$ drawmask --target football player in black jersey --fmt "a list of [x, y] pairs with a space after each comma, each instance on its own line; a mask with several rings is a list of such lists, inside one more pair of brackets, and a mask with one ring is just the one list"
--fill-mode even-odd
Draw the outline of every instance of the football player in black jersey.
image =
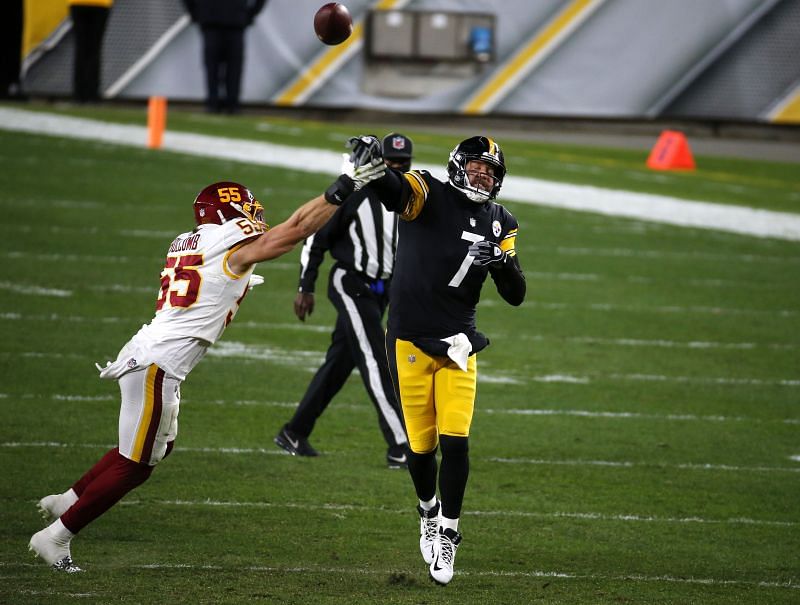
[[[455, 552], [462, 539], [457, 529], [469, 470], [468, 438], [475, 401], [477, 368], [476, 354], [488, 345], [488, 339], [476, 329], [476, 308], [484, 281], [490, 275], [503, 299], [516, 307], [523, 302], [527, 287], [514, 247], [519, 224], [510, 212], [495, 202], [506, 172], [504, 157], [499, 145], [489, 137], [475, 136], [460, 142], [448, 157], [448, 182], [442, 182], [425, 171], [400, 172], [390, 169], [375, 171], [357, 183], [343, 174], [329, 189], [327, 195], [340, 195], [367, 182], [387, 208], [400, 214], [399, 237], [393, 281], [391, 286], [387, 338], [388, 360], [402, 406], [410, 447], [408, 467], [419, 499], [420, 529], [420, 548], [432, 578], [442, 585], [452, 580]], [[364, 136], [355, 141], [356, 155], [372, 156], [371, 163], [377, 166], [381, 145], [374, 137]], [[437, 465], [436, 449], [441, 449], [441, 465]], [[439, 476], [439, 501], [436, 494], [437, 472]]]

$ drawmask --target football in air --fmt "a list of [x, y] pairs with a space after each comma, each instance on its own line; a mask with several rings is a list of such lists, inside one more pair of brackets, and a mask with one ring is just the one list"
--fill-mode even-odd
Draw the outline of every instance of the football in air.
[[317, 36], [322, 42], [328, 45], [337, 45], [343, 42], [351, 35], [353, 27], [352, 20], [349, 11], [346, 6], [340, 3], [332, 2], [324, 5], [316, 12], [314, 19], [314, 29]]

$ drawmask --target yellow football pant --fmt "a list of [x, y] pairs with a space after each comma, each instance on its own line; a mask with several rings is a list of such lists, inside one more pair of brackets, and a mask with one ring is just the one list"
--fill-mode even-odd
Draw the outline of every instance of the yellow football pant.
[[475, 355], [468, 357], [468, 371], [463, 371], [448, 357], [430, 356], [408, 341], [395, 339], [395, 356], [389, 359], [397, 384], [411, 450], [416, 453], [429, 453], [438, 446], [439, 435], [467, 437], [470, 429], [476, 393], [477, 362]]

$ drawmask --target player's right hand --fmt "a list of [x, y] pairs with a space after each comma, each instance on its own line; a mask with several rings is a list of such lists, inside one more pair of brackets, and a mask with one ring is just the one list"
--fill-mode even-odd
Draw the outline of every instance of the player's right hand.
[[296, 315], [301, 321], [305, 321], [306, 316], [310, 316], [313, 312], [314, 306], [314, 297], [313, 293], [298, 292], [298, 293], [294, 301], [294, 311]]

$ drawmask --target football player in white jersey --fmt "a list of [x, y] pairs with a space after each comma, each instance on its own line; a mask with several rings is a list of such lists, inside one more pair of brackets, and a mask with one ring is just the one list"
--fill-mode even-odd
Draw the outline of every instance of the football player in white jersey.
[[218, 182], [203, 189], [194, 201], [195, 229], [177, 236], [168, 249], [154, 319], [142, 327], [120, 351], [116, 360], [98, 368], [102, 378], [117, 380], [121, 391], [118, 446], [110, 450], [66, 492], [43, 497], [37, 505], [41, 513], [51, 524], [31, 537], [29, 549], [57, 570], [68, 572], [82, 571], [72, 561], [70, 547], [72, 537], [149, 477], [155, 465], [171, 452], [176, 436], [181, 383], [219, 337], [233, 318], [251, 283], [260, 283], [258, 276], [253, 276], [254, 264], [282, 256], [323, 226], [343, 199], [329, 192], [302, 205], [284, 222], [271, 229], [264, 223], [263, 207], [246, 187], [234, 182]]

